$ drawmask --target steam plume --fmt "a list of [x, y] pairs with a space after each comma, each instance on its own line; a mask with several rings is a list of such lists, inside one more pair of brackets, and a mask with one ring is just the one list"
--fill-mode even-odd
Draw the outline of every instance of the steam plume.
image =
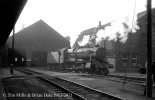
[[86, 45], [89, 41], [90, 37], [89, 35], [84, 35], [84, 36], [81, 42], [79, 42], [79, 45], [82, 46]]
[[88, 42], [91, 40], [90, 36], [95, 35], [96, 35], [96, 43], [97, 41], [96, 45], [97, 44], [103, 40], [112, 40], [116, 41], [119, 37], [119, 41], [123, 43], [125, 43], [128, 38], [128, 34], [131, 33], [135, 33], [138, 28], [139, 30], [139, 27], [138, 27], [136, 22], [131, 24], [131, 20], [128, 19], [130, 18], [125, 18], [125, 21], [124, 19], [122, 20], [116, 20], [110, 23], [110, 25], [105, 26], [107, 27], [102, 28], [101, 26], [104, 26], [100, 24], [102, 23], [100, 22], [98, 27], [94, 28], [91, 29], [94, 29], [94, 33], [92, 34], [93, 33], [87, 34], [89, 33], [85, 34], [78, 35], [83, 37], [84, 38], [79, 41], [78, 42], [80, 46], [83, 46], [90, 43]]
[[96, 35], [97, 35], [97, 41], [102, 40], [100, 39], [105, 39], [112, 40], [116, 41], [118, 37], [120, 38], [120, 42], [125, 43], [128, 38], [128, 33], [134, 33], [137, 31], [135, 30], [139, 28], [136, 24], [136, 22], [132, 27], [129, 23], [129, 20], [126, 19], [125, 21], [116, 21], [111, 23], [111, 26], [108, 26], [104, 29], [106, 30], [99, 30]]

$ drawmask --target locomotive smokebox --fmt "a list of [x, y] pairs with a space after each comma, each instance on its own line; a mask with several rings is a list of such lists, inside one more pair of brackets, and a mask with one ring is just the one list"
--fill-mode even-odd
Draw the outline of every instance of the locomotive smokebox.
[[105, 62], [106, 60], [106, 52], [105, 48], [100, 48], [102, 47], [98, 48], [97, 49], [95, 53], [95, 58], [101, 62]]

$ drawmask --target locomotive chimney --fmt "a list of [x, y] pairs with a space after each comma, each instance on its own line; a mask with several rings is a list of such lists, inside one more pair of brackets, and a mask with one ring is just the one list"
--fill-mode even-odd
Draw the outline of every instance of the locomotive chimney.
[[99, 21], [99, 26], [97, 27], [101, 27], [101, 21]]

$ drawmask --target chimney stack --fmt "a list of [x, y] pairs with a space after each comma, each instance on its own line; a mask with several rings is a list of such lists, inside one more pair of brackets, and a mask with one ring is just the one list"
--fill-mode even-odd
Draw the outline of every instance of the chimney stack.
[[99, 27], [101, 27], [101, 21], [99, 21]]

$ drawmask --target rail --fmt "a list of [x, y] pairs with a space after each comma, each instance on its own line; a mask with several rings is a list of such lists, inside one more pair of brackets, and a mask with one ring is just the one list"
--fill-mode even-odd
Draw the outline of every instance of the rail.
[[119, 97], [116, 96], [105, 92], [101, 91], [85, 86], [81, 84], [77, 83], [64, 79], [58, 77], [52, 78], [52, 76], [50, 76], [34, 71], [26, 69], [17, 69], [19, 70], [26, 71], [24, 72], [28, 73], [32, 75], [35, 75], [40, 78], [50, 82], [51, 83], [56, 85], [61, 88], [63, 88], [70, 93], [72, 93], [74, 97], [82, 98], [78, 100], [103, 100], [103, 99], [106, 100], [108, 99], [109, 100], [109, 99], [114, 100], [123, 100], [123, 98]]

